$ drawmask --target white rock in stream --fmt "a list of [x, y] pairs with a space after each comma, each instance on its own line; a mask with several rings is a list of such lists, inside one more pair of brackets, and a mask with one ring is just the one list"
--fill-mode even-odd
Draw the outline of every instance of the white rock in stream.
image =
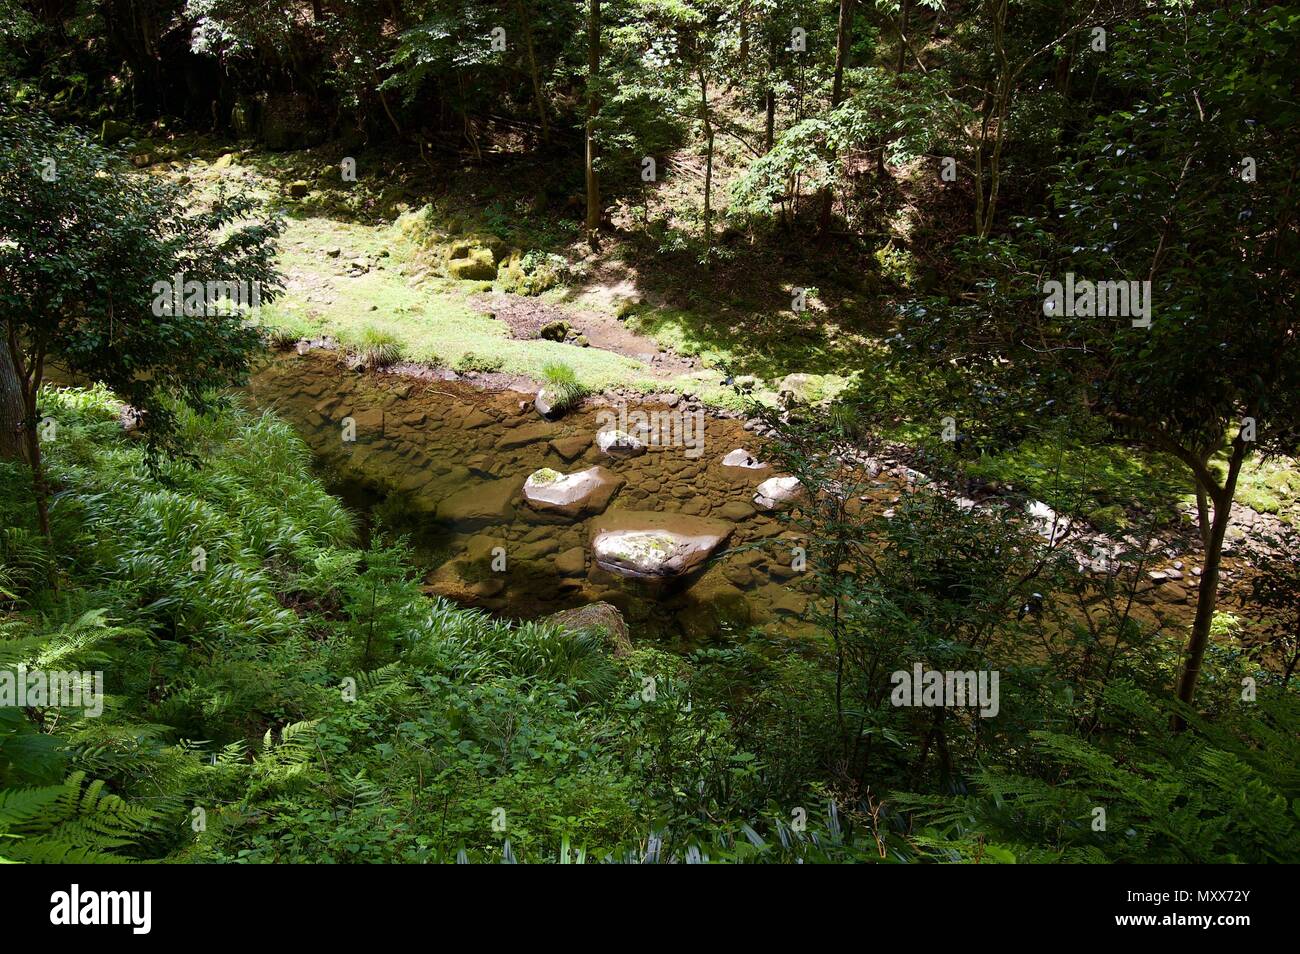
[[757, 488], [753, 500], [754, 504], [759, 510], [772, 511], [789, 507], [803, 492], [803, 486], [797, 477], [789, 476], [771, 478], [760, 483]]
[[544, 388], [536, 393], [534, 400], [534, 407], [541, 416], [549, 420], [553, 420], [562, 416], [562, 412], [557, 412], [553, 403]]
[[1070, 520], [1060, 515], [1042, 501], [1030, 501], [1026, 506], [1026, 513], [1035, 531], [1050, 543], [1054, 545], [1066, 536], [1070, 529]]
[[661, 579], [682, 576], [695, 569], [732, 534], [732, 526], [724, 521], [669, 512], [612, 511], [594, 521], [591, 549], [597, 564], [605, 570], [624, 576], [643, 579]]
[[646, 452], [646, 446], [641, 440], [621, 430], [603, 430], [596, 433], [596, 440], [597, 446], [601, 452], [613, 457], [626, 458], [638, 456]]
[[760, 461], [746, 449], [738, 448], [728, 453], [722, 460], [722, 466], [755, 470], [766, 469], [769, 465]]
[[548, 468], [543, 468], [532, 473], [523, 486], [523, 498], [534, 510], [554, 512], [569, 516], [603, 511], [612, 497], [626, 481], [602, 467], [597, 466], [567, 475]]

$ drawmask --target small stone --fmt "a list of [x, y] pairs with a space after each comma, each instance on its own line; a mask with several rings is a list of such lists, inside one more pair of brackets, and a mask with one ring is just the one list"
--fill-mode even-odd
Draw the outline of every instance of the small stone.
[[604, 430], [598, 432], [596, 436], [596, 443], [601, 452], [613, 457], [626, 458], [638, 456], [646, 452], [645, 443], [621, 430]]
[[715, 509], [714, 516], [735, 522], [748, 519], [754, 516], [755, 510], [750, 503], [742, 501], [730, 501]]
[[538, 391], [533, 401], [533, 406], [542, 417], [549, 420], [553, 420], [559, 418], [563, 412], [557, 409], [544, 388]]
[[748, 451], [742, 448], [738, 448], [729, 452], [722, 460], [722, 465], [726, 467], [740, 468], [752, 470], [766, 469], [768, 465], [760, 461]]
[[558, 575], [570, 577], [582, 575], [585, 568], [585, 550], [581, 547], [573, 547], [558, 554], [554, 559], [554, 564]]

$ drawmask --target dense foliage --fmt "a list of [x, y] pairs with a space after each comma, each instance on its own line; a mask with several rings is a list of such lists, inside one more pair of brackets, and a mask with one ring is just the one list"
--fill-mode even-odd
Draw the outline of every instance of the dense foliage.
[[[1264, 482], [1300, 452], [1300, 328], [1297, 306], [1300, 7], [1286, 2], [991, 0], [581, 0], [322, 0], [269, 6], [249, 0], [0, 0], [0, 669], [103, 671], [107, 705], [0, 705], [0, 861], [1254, 862], [1300, 860], [1300, 597], [1294, 489], [1280, 480], [1271, 533], [1236, 564], [1238, 606], [1224, 607], [1220, 572], [1246, 481]], [[755, 630], [682, 656], [645, 644], [615, 655], [603, 631], [500, 619], [424, 595], [401, 525], [366, 527], [325, 489], [305, 446], [283, 419], [242, 409], [233, 394], [268, 336], [245, 308], [159, 308], [159, 281], [256, 282], [268, 303], [280, 290], [276, 242], [287, 227], [272, 205], [309, 231], [318, 212], [473, 247], [475, 292], [549, 293], [616, 311], [607, 341], [645, 335], [704, 369], [660, 384], [690, 396], [732, 385], [772, 461], [802, 484], [802, 503], [784, 516], [810, 579], [809, 639], [777, 640]], [[899, 705], [896, 677], [914, 669], [1000, 675], [996, 719], [966, 705]], [[418, 359], [399, 332], [438, 316], [382, 300], [409, 325], [356, 323], [337, 335], [360, 372]], [[1174, 553], [1195, 553], [1188, 621], [1145, 612], [1136, 596]], [[572, 364], [541, 359], [536, 374], [557, 417], [592, 394], [575, 332]], [[191, 188], [186, 156], [256, 184], [287, 178], [272, 197]], [[886, 452], [917, 465], [886, 512], [864, 505]], [[506, 366], [487, 335], [445, 362], [468, 374]], [[320, 333], [312, 314], [278, 329], [285, 344]], [[54, 366], [93, 382], [84, 389], [51, 385]], [[1099, 300], [1049, 289], [1105, 282]], [[551, 321], [548, 347], [568, 340], [568, 323]]]
[[[756, 860], [1054, 860], [1257, 860], [1295, 856], [1295, 699], [1245, 659], [1223, 659], [1214, 723], [1168, 738], [1167, 709], [1151, 698], [1176, 657], [1145, 644], [1101, 660], [1085, 638], [1049, 665], [1017, 648], [1040, 622], [1005, 628], [999, 610], [1016, 592], [1015, 543], [996, 523], [969, 529], [939, 501], [918, 500], [895, 525], [875, 576], [839, 580], [855, 609], [838, 630], [848, 646], [838, 709], [834, 659], [789, 646], [712, 649], [684, 659], [643, 647], [626, 660], [609, 657], [602, 634], [506, 623], [420, 595], [398, 541], [357, 548], [352, 519], [309, 473], [306, 449], [281, 421], [231, 410], [204, 417], [179, 411], [182, 440], [201, 453], [201, 464], [168, 463], [151, 473], [142, 444], [120, 433], [116, 405], [104, 391], [46, 391], [42, 409], [64, 423], [50, 456], [62, 587], [45, 589], [21, 470], [4, 471], [6, 664], [106, 671], [107, 711], [97, 719], [68, 708], [5, 712], [0, 745], [0, 816], [10, 860], [437, 861], [578, 858]], [[1003, 715], [994, 721], [881, 706], [888, 670], [918, 657], [964, 665], [976, 656], [1004, 670]], [[1235, 702], [1232, 670], [1261, 678], [1259, 704]], [[1096, 806], [1110, 814], [1104, 832], [1090, 826]], [[930, 793], [964, 792], [957, 802]]]

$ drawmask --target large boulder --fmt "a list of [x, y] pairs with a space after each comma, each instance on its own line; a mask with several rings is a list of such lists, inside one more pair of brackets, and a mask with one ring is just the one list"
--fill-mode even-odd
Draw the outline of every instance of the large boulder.
[[802, 373], [793, 373], [785, 376], [777, 385], [777, 390], [785, 406], [810, 403], [815, 386], [812, 376]]
[[619, 610], [610, 603], [602, 601], [580, 607], [562, 611], [544, 618], [541, 622], [552, 624], [563, 630], [571, 632], [597, 632], [602, 634], [616, 657], [627, 656], [632, 650], [632, 645], [628, 632], [628, 628]]
[[732, 533], [732, 526], [724, 521], [670, 512], [636, 511], [612, 511], [593, 521], [591, 550], [598, 566], [609, 572], [628, 577], [653, 580], [685, 576], [699, 567]]
[[791, 476], [775, 477], [764, 481], [757, 486], [753, 501], [755, 506], [764, 511], [772, 511], [784, 509], [792, 505], [803, 494], [803, 487], [798, 478]]
[[491, 280], [497, 278], [498, 264], [509, 250], [502, 240], [488, 233], [472, 233], [463, 237], [457, 238], [448, 243], [445, 253], [445, 262], [448, 275], [457, 280]]
[[449, 259], [446, 264], [448, 276], [457, 280], [490, 280], [496, 277], [496, 265], [492, 257], [491, 252], [483, 249], [475, 249], [466, 256]]
[[565, 475], [549, 468], [543, 468], [532, 473], [527, 479], [523, 488], [524, 501], [533, 509], [573, 517], [585, 514], [602, 512], [626, 480], [601, 467], [596, 466], [576, 473]]

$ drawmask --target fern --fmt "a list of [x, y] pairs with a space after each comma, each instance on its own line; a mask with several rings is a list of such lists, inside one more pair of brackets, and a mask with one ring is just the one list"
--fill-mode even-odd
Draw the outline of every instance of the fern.
[[84, 772], [75, 772], [60, 786], [0, 791], [0, 861], [26, 863], [71, 863], [82, 864], [119, 863], [138, 860], [122, 852], [137, 847], [156, 816], [152, 810], [129, 804], [117, 795], [106, 792], [102, 780], [87, 782]]

